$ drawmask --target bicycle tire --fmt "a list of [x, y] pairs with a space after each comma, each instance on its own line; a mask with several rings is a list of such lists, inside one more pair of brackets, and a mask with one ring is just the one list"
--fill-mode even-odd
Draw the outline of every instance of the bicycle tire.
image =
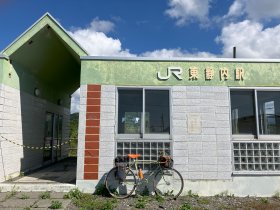
[[113, 167], [108, 173], [105, 180], [105, 185], [107, 189], [111, 196], [119, 199], [123, 199], [128, 197], [135, 191], [136, 187], [136, 178], [134, 173], [131, 169], [127, 168], [125, 170], [126, 177], [125, 180], [120, 180], [116, 177], [117, 167]]
[[182, 176], [178, 171], [173, 168], [162, 168], [162, 169], [158, 171], [155, 175], [154, 182], [154, 189], [156, 194], [162, 197], [170, 197], [174, 199], [175, 199], [182, 193], [184, 186], [184, 182]]

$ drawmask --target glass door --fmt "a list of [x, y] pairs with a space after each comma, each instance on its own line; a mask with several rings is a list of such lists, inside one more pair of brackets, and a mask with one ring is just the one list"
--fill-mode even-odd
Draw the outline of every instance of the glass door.
[[62, 136], [62, 116], [54, 113], [47, 112], [46, 114], [45, 129], [44, 148], [45, 147], [43, 155], [43, 158], [44, 162], [54, 162], [58, 160], [61, 156], [61, 146]]
[[53, 137], [53, 117], [54, 117], [52, 113], [47, 112], [46, 114], [45, 125], [45, 130], [44, 145], [43, 156], [43, 160], [44, 162], [48, 162], [52, 161], [52, 155]]

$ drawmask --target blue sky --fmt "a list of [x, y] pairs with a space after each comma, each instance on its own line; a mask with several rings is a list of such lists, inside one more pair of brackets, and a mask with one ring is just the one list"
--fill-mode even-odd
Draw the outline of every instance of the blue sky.
[[[278, 49], [275, 49], [275, 41], [272, 45], [271, 38], [280, 40], [278, 27], [280, 15], [280, 1], [270, 0], [155, 0], [143, 0], [139, 1], [133, 0], [104, 0], [100, 1], [84, 0], [64, 0], [56, 1], [52, 0], [46, 1], [27, 0], [23, 1], [15, 0], [0, 0], [1, 35], [0, 44], [0, 49], [4, 48], [46, 12], [48, 12], [60, 22], [65, 29], [71, 32], [72, 36], [78, 40], [92, 55], [152, 56], [158, 56], [169, 57], [176, 56], [199, 57], [231, 57], [232, 46], [237, 46], [238, 57], [246, 57], [279, 58]], [[86, 35], [80, 36], [87, 31]], [[276, 41], [278, 45], [280, 41]]]
[[237, 46], [237, 57], [244, 58], [280, 58], [280, 1], [274, 0], [149, 0], [78, 0], [41, 1], [35, 0], [0, 0], [0, 17], [1, 21], [0, 38], [0, 50], [2, 50], [44, 14], [48, 12], [61, 23], [61, 25], [92, 55], [128, 56], [171, 57], [232, 57], [232, 47]]

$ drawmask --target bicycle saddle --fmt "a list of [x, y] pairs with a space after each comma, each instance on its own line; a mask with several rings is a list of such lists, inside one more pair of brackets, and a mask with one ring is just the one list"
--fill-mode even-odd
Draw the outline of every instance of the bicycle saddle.
[[132, 159], [136, 159], [136, 158], [140, 157], [140, 154], [128, 154], [127, 156]]

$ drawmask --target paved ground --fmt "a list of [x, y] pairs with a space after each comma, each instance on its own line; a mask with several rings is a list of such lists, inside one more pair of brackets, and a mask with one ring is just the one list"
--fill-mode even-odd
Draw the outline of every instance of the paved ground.
[[13, 192], [1, 193], [0, 194], [0, 209], [6, 210], [31, 209], [50, 209], [52, 204], [52, 202], [61, 203], [61, 208], [59, 209], [69, 209], [71, 205], [70, 206], [71, 200], [69, 199], [63, 199], [64, 194], [66, 193], [46, 192], [21, 192], [11, 191]]
[[42, 168], [31, 173], [27, 174], [22, 177], [18, 178], [17, 179], [8, 181], [10, 183], [33, 183], [31, 184], [38, 183], [62, 183], [75, 184], [76, 176], [76, 158], [68, 158], [59, 162], [46, 167]]

